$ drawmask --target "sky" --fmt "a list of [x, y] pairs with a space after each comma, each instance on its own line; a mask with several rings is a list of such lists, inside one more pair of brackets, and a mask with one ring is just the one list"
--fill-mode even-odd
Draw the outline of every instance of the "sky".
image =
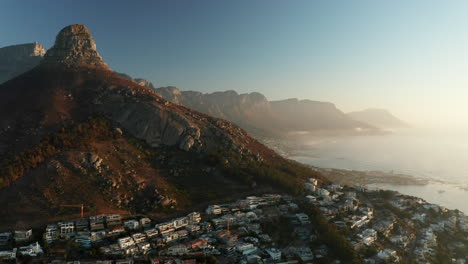
[[328, 0], [319, 1], [303, 0], [286, 1], [280, 0], [245, 0], [225, 1], [213, 0], [129, 1], [49, 0], [45, 1], [1, 0], [0, 5], [0, 47], [37, 41], [47, 48], [51, 47], [60, 29], [71, 24], [85, 24], [90, 30], [97, 44], [98, 51], [113, 70], [150, 80], [157, 86], [175, 86], [181, 89], [208, 92], [234, 90], [240, 93], [261, 92], [270, 100], [297, 98], [332, 102], [344, 111], [354, 111], [371, 107], [387, 109], [407, 122], [428, 125], [468, 124], [468, 90], [468, 1], [395, 0], [391, 1], [357, 0], [350, 1]]

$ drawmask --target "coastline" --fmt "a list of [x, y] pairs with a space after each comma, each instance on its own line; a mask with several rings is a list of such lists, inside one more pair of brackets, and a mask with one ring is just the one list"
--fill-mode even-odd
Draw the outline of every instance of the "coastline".
[[437, 204], [450, 209], [457, 209], [468, 214], [468, 204], [464, 202], [468, 196], [468, 186], [462, 185], [458, 183], [445, 181], [432, 177], [424, 177], [411, 175], [411, 173], [398, 173], [385, 168], [390, 171], [376, 170], [358, 170], [342, 168], [338, 169], [334, 168], [319, 167], [311, 162], [306, 162], [306, 160], [312, 160], [320, 158], [317, 154], [311, 154], [304, 150], [310, 149], [310, 146], [305, 146], [294, 140], [272, 140], [264, 141], [270, 147], [286, 158], [299, 162], [321, 173], [327, 178], [332, 181], [342, 185], [355, 186], [362, 186], [371, 189], [393, 190], [406, 195], [416, 196], [434, 204]]

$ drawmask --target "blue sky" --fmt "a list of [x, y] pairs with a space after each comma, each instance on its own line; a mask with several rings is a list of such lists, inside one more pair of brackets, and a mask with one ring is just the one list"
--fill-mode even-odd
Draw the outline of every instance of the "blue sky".
[[96, 40], [99, 52], [114, 70], [150, 80], [158, 86], [173, 85], [185, 90], [211, 91], [235, 90], [241, 93], [256, 91], [263, 93], [270, 99], [299, 98], [334, 102], [338, 107], [346, 111], [358, 110], [370, 107], [386, 108], [410, 122], [439, 124], [468, 122], [468, 113], [466, 105], [468, 78], [468, 1], [426, 1], [422, 0], [404, 1], [369, 1], [251, 0], [221, 1], [217, 0], [195, 1], [73, 1], [61, 0], [33, 1], [2, 0], [0, 4], [0, 46], [38, 41], [47, 48], [51, 47], [58, 31], [66, 25], [78, 23], [87, 25]]

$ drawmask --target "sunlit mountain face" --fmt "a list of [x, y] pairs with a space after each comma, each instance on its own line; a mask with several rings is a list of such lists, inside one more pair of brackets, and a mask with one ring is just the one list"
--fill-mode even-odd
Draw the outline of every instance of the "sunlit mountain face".
[[53, 0], [38, 4], [32, 1], [5, 1], [0, 10], [0, 221], [0, 263], [365, 263], [466, 263], [468, 259], [468, 208], [465, 202], [468, 197], [468, 156], [466, 96], [467, 38], [464, 31], [467, 3], [445, 3], [356, 1], [345, 3], [298, 1], [175, 2], [147, 1], [132, 3], [110, 1], [67, 3]]

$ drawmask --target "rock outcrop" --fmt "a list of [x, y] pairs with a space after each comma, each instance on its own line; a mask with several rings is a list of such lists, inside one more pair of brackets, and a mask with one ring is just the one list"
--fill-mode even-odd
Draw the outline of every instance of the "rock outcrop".
[[68, 26], [61, 30], [57, 36], [54, 46], [48, 50], [44, 57], [42, 64], [56, 64], [58, 63], [70, 66], [77, 66], [82, 65], [102, 67], [108, 69], [109, 68], [97, 51], [95, 41], [86, 26], [78, 24]]
[[140, 85], [144, 87], [153, 89], [155, 88], [153, 84], [149, 81], [145, 79], [139, 78], [137, 78], [133, 80], [135, 81], [135, 82]]
[[33, 43], [16, 45], [0, 48], [0, 84], [19, 75], [25, 72], [30, 70], [39, 64], [46, 52], [45, 48], [40, 44], [36, 42]]
[[153, 84], [153, 83], [145, 79], [141, 78], [133, 78], [129, 75], [124, 73], [116, 72], [114, 72], [118, 75], [126, 79], [131, 80], [144, 87], [152, 89], [156, 89], [155, 88]]

